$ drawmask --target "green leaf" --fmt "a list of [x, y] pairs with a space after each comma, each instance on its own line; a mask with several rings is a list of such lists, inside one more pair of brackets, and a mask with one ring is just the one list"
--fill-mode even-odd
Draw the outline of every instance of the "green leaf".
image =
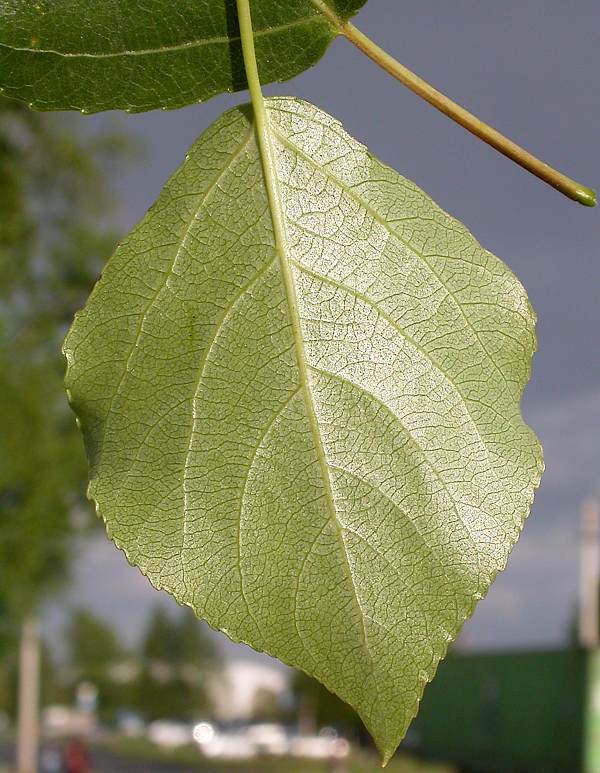
[[[235, 0], [46, 0], [0, 0], [0, 91], [10, 97], [26, 101], [32, 108], [48, 110], [75, 109], [87, 112], [122, 108], [134, 112], [161, 108], [170, 109], [205, 100], [217, 94], [246, 88]], [[262, 83], [288, 79], [316, 63], [338, 31], [322, 12], [323, 8], [333, 20], [345, 21], [365, 3], [361, 0], [253, 0], [252, 6], [258, 62]]]
[[267, 100], [274, 167], [267, 172], [277, 191], [276, 212], [271, 212], [249, 107], [228, 111], [197, 141], [146, 217], [121, 244], [65, 341], [70, 399], [83, 427], [91, 466], [90, 494], [116, 543], [148, 578], [224, 633], [313, 674], [359, 712], [386, 760], [392, 754], [417, 710], [419, 698], [448, 645], [505, 562], [527, 514], [542, 468], [540, 447], [521, 417], [518, 404], [535, 346], [534, 317], [522, 287], [508, 269], [415, 186], [376, 160], [328, 115], [297, 99]]

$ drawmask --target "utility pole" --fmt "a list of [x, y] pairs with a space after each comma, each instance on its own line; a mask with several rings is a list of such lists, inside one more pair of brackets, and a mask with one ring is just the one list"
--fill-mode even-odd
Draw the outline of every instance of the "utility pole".
[[598, 627], [598, 604], [600, 561], [599, 534], [600, 522], [600, 509], [598, 499], [587, 499], [583, 504], [581, 510], [580, 557], [579, 602], [578, 636], [580, 645], [585, 649], [592, 650], [598, 647], [599, 632]]
[[37, 773], [38, 767], [39, 723], [39, 682], [40, 660], [40, 641], [38, 620], [33, 616], [24, 621], [21, 633], [19, 659], [18, 714], [17, 753], [17, 773]]

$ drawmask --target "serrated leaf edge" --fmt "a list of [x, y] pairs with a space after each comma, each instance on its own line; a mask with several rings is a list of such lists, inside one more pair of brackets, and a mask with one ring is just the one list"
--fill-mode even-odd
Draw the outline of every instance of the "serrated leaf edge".
[[[485, 598], [498, 573], [505, 570], [510, 553], [520, 537], [523, 525], [529, 513], [545, 467], [541, 447], [538, 442], [539, 454], [535, 480], [532, 485], [531, 492], [526, 496], [527, 510], [519, 525], [520, 527], [516, 534], [508, 540], [506, 554], [500, 566], [487, 576], [487, 587], [483, 593], [478, 593], [474, 595], [469, 606], [464, 614], [460, 616], [460, 627], [471, 617], [479, 601]], [[262, 160], [269, 171], [265, 171], [265, 184], [267, 191], [274, 198], [277, 215], [273, 220], [274, 231], [280, 231], [279, 241], [276, 234], [276, 248], [283, 275], [285, 267], [288, 274], [288, 281], [292, 283], [289, 290], [295, 294], [294, 280], [289, 269], [288, 260], [282, 252], [285, 245], [285, 223], [278, 201], [277, 181], [272, 168], [272, 160], [268, 157]], [[94, 505], [97, 516], [105, 523], [108, 537], [124, 555], [129, 564], [142, 573], [156, 590], [167, 592], [181, 606], [190, 608], [199, 617], [191, 602], [184, 601], [178, 592], [170, 590], [160, 582], [152, 579], [147, 572], [134, 563], [127, 548], [113, 534], [110, 525], [103, 513], [99, 502], [93, 494], [94, 480], [91, 479], [87, 488], [87, 497]], [[434, 656], [430, 673], [422, 673], [419, 690], [414, 701], [406, 710], [410, 724], [418, 712], [425, 687], [434, 677], [440, 662], [446, 657], [449, 646], [455, 639], [448, 639], [446, 645], [440, 650], [440, 654]], [[232, 641], [246, 645], [258, 652], [270, 655], [270, 653], [231, 633], [226, 626], [213, 625], [206, 619], [205, 623], [213, 630], [224, 634]], [[399, 738], [393, 748], [385, 748], [378, 742], [376, 733], [368, 728], [374, 738], [384, 766], [390, 760], [403, 738]], [[307, 411], [312, 410], [311, 428], [315, 442], [318, 441], [321, 447], [319, 460], [321, 468], [327, 468], [323, 446], [319, 435], [315, 438], [315, 423], [314, 406], [311, 398], [309, 407], [305, 396]], [[302, 338], [299, 332], [299, 320], [296, 301], [292, 306], [288, 299], [289, 312], [295, 311], [297, 327], [293, 327], [295, 346], [301, 345], [297, 357], [302, 357], [303, 345]], [[522, 424], [529, 428], [523, 418], [520, 406], [520, 400], [526, 383], [529, 379], [531, 369], [529, 366], [526, 378], [517, 395], [518, 410], [516, 415]], [[65, 346], [66, 340], [61, 350], [67, 361], [66, 381], [68, 381], [70, 370], [74, 363], [73, 355]], [[299, 670], [313, 678], [315, 677], [304, 669], [281, 656], [277, 656], [278, 660], [290, 667]], [[323, 481], [325, 486], [329, 480], [328, 505], [331, 513], [335, 516], [329, 474]], [[302, 389], [309, 398], [307, 383], [310, 379], [306, 371], [306, 363], [303, 359], [304, 379]], [[528, 300], [527, 302], [534, 326], [536, 321], [536, 315]], [[537, 338], [533, 330], [533, 354], [537, 349]], [[345, 699], [331, 686], [324, 685], [342, 700]], [[73, 402], [70, 390], [66, 389], [69, 402], [73, 408]], [[478, 246], [481, 246], [471, 232], [464, 229]], [[333, 119], [336, 125], [343, 129], [342, 123], [338, 119]], [[357, 598], [357, 604], [364, 625], [364, 618]], [[519, 281], [511, 270], [506, 267], [515, 281]], [[294, 98], [285, 98], [291, 102], [303, 102]], [[442, 210], [450, 219], [458, 223], [454, 217]], [[83, 430], [80, 419], [76, 417], [77, 425]], [[355, 587], [350, 569], [350, 577], [353, 591]], [[364, 723], [369, 727], [368, 718], [361, 717]], [[355, 140], [364, 149], [369, 152], [362, 143]], [[339, 526], [336, 516], [332, 521]], [[384, 167], [393, 171], [390, 166], [383, 164]], [[298, 365], [300, 371], [300, 359]]]

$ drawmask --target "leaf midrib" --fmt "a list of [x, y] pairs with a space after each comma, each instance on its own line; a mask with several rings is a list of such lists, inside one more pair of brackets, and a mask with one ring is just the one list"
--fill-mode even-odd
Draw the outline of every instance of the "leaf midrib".
[[[382, 309], [366, 295], [344, 283], [333, 279], [308, 267], [294, 259], [290, 259], [293, 265], [306, 275], [311, 276], [319, 281], [346, 292], [364, 303], [376, 312], [380, 318], [387, 322], [395, 332], [426, 359], [429, 365], [441, 375], [448, 387], [456, 393], [469, 419], [475, 434], [488, 459], [488, 470], [498, 479], [491, 461], [489, 449], [472, 414], [468, 401], [462, 391], [449, 375], [435, 360], [428, 351], [400, 326], [394, 318]], [[499, 419], [503, 419], [500, 413], [492, 406], [481, 403], [495, 414]]]
[[[183, 51], [209, 45], [222, 45], [240, 41], [240, 35], [233, 36], [216, 36], [212, 38], [205, 38], [192, 40], [170, 46], [162, 46], [154, 48], [125, 50], [107, 53], [79, 52], [62, 51], [57, 49], [20, 46], [16, 46], [0, 41], [0, 47], [16, 51], [28, 53], [55, 55], [64, 58], [112, 59], [120, 57], [154, 55]], [[253, 31], [256, 38], [282, 32], [293, 28], [311, 23], [319, 19], [319, 15], [312, 15], [287, 23]]]
[[365, 652], [369, 661], [370, 672], [376, 682], [377, 679], [374, 661], [369, 645], [365, 621], [366, 617], [360, 601], [344, 536], [344, 530], [337, 513], [330, 471], [311, 389], [308, 362], [303, 337], [296, 290], [291, 267], [288, 256], [288, 247], [284, 215], [281, 204], [281, 198], [271, 138], [270, 118], [263, 98], [259, 91], [258, 98], [253, 97], [254, 122], [257, 139], [257, 145], [261, 163], [273, 229], [275, 251], [278, 259], [288, 309], [298, 373], [299, 386], [304, 398], [304, 403], [317, 460], [321, 473], [322, 483], [330, 521], [334, 528], [339, 541], [347, 574], [359, 615]]
[[450, 289], [425, 255], [417, 250], [363, 197], [323, 166], [317, 165], [313, 159], [277, 130], [273, 129], [273, 133], [285, 148], [296, 154], [311, 166], [337, 185], [351, 197], [354, 201], [362, 206], [371, 216], [378, 223], [392, 236], [405, 246], [422, 261], [454, 304], [465, 323], [474, 335], [486, 356], [489, 363], [498, 374], [505, 385], [509, 387], [506, 377], [489, 352], [476, 329], [464, 310], [455, 293]]

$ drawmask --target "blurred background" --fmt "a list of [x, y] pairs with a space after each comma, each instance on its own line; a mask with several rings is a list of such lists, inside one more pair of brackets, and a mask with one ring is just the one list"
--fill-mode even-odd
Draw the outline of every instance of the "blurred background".
[[[0, 101], [0, 770], [13, 770], [19, 722], [30, 754], [35, 741], [38, 669], [41, 743], [36, 769], [84, 771], [367, 771], [379, 769], [369, 739], [353, 712], [308, 678], [211, 630], [150, 585], [107, 540], [85, 500], [85, 463], [81, 441], [65, 401], [60, 343], [75, 311], [81, 307], [116, 241], [141, 218], [195, 137], [225, 109], [247, 98], [227, 95], [180, 111], [87, 116], [34, 114], [16, 103]], [[343, 40], [337, 40], [319, 66], [287, 84], [266, 88], [267, 93], [300, 95], [333, 114], [376, 155], [425, 189], [440, 205], [466, 224], [486, 247], [503, 258], [523, 282], [538, 316], [538, 350], [522, 410], [544, 445], [547, 469], [529, 521], [509, 563], [473, 616], [425, 696], [421, 712], [389, 769], [396, 773], [447, 771], [600, 771], [600, 666], [596, 654], [598, 635], [598, 495], [600, 491], [600, 219], [597, 213], [567, 201], [454, 125], [386, 76]], [[482, 3], [475, 0], [369, 0], [356, 25], [434, 85], [556, 167], [591, 187], [600, 187], [598, 128], [600, 124], [600, 5], [597, 0]]]

